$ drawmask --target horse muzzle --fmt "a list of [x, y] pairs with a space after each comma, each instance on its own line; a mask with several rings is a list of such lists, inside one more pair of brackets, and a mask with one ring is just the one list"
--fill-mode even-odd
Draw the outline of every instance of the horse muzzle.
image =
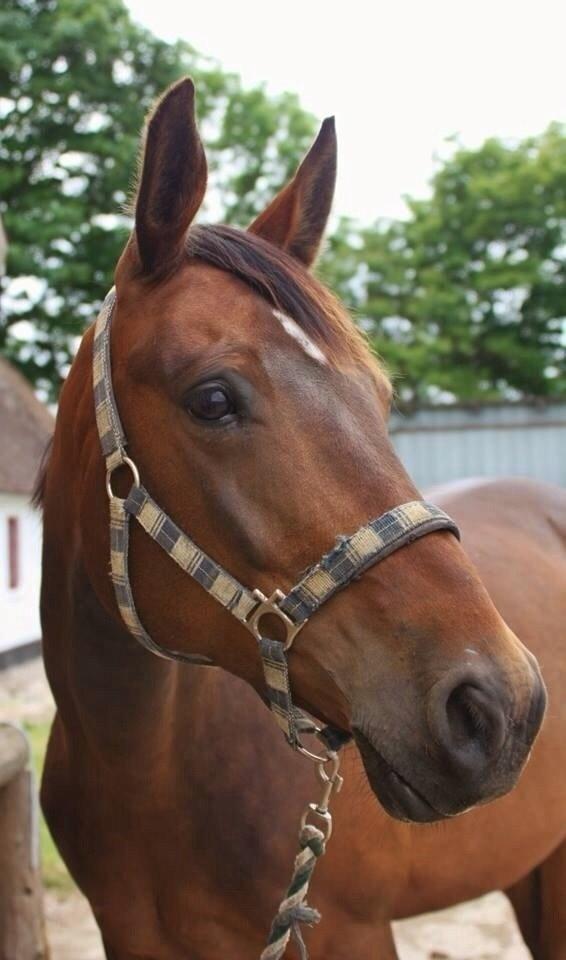
[[529, 653], [524, 667], [530, 678], [522, 678], [521, 708], [512, 700], [510, 684], [496, 670], [479, 667], [457, 669], [448, 673], [431, 688], [424, 711], [424, 733], [417, 747], [403, 744], [402, 733], [394, 741], [382, 745], [367, 722], [352, 728], [370, 785], [385, 810], [396, 819], [421, 823], [441, 820], [464, 812], [474, 806], [488, 802], [508, 792], [516, 784], [542, 722], [546, 706], [546, 691], [536, 661]]

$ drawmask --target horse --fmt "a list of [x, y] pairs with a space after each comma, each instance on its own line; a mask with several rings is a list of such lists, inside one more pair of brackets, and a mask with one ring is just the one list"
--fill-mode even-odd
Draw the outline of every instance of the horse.
[[[125, 625], [108, 567], [116, 548], [109, 515], [139, 488], [136, 472], [171, 519], [236, 580], [268, 595], [291, 586], [299, 573], [371, 518], [422, 499], [393, 451], [386, 427], [393, 392], [387, 375], [341, 305], [311, 272], [329, 214], [336, 173], [336, 135], [328, 119], [295, 175], [248, 229], [193, 224], [206, 190], [206, 159], [196, 124], [193, 83], [185, 78], [166, 92], [147, 120], [132, 234], [116, 267], [111, 334], [111, 383], [129, 453], [108, 476], [99, 440], [92, 373], [95, 330], [87, 329], [62, 391], [52, 447], [37, 488], [44, 515], [42, 614], [45, 666], [57, 706], [41, 786], [41, 804], [58, 848], [99, 923], [107, 960], [246, 960], [261, 953], [294, 854], [298, 817], [316, 785], [314, 767], [288, 745], [271, 718], [257, 638], [195, 581], [135, 522], [129, 536], [129, 581], [142, 633]], [[287, 653], [289, 687], [296, 707], [354, 740], [343, 749], [345, 786], [334, 802], [335, 829], [309, 894], [325, 919], [306, 934], [312, 960], [391, 960], [396, 956], [390, 919], [441, 907], [500, 886], [509, 891], [535, 960], [565, 960], [566, 916], [560, 886], [566, 874], [563, 661], [566, 500], [563, 491], [524, 481], [495, 481], [437, 493], [462, 530], [434, 529], [361, 572], [308, 620]], [[141, 635], [155, 649], [177, 650], [175, 659], [154, 656], [138, 641]], [[540, 656], [551, 698], [544, 725], [546, 690], [537, 661], [521, 640]]]

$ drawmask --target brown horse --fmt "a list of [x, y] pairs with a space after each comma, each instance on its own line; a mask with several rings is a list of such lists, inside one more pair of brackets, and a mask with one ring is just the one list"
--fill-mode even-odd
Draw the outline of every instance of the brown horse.
[[[499, 887], [511, 889], [536, 958], [566, 958], [566, 926], [560, 880], [566, 879], [564, 702], [560, 695], [560, 654], [566, 615], [564, 534], [566, 503], [562, 492], [519, 482], [486, 484], [440, 497], [461, 526], [465, 551], [449, 531], [435, 532], [401, 549], [331, 599], [303, 629], [288, 656], [292, 690], [298, 705], [357, 739], [346, 751], [346, 784], [335, 805], [335, 833], [312, 885], [311, 900], [324, 914], [323, 923], [308, 934], [312, 957], [321, 960], [394, 958], [390, 919], [438, 907]], [[140, 647], [120, 619], [108, 573], [109, 515], [91, 382], [93, 331], [87, 331], [63, 391], [51, 456], [42, 483], [45, 524], [42, 606], [47, 672], [57, 703], [42, 789], [42, 803], [53, 834], [76, 881], [90, 900], [110, 960], [248, 960], [260, 954], [295, 851], [298, 816], [314, 792], [313, 766], [289, 749], [261, 700], [264, 688], [256, 641], [137, 527], [131, 534], [131, 580], [141, 620], [156, 643], [211, 658], [220, 669], [165, 662]], [[328, 120], [293, 180], [248, 230], [190, 226], [205, 193], [206, 165], [194, 118], [192, 83], [183, 81], [167, 93], [149, 120], [133, 235], [116, 269], [117, 304], [112, 329], [113, 383], [130, 450], [151, 493], [184, 530], [242, 583], [266, 591], [287, 587], [342, 534], [418, 494], [393, 452], [386, 432], [391, 386], [339, 304], [309, 273], [329, 212], [335, 176], [335, 131]], [[554, 699], [531, 761], [515, 792], [460, 819], [446, 818], [506, 793], [516, 784], [541, 722], [546, 697], [535, 659], [515, 636], [513, 628], [540, 656]], [[444, 820], [436, 830], [401, 821]], [[126, 475], [111, 481], [126, 493]]]

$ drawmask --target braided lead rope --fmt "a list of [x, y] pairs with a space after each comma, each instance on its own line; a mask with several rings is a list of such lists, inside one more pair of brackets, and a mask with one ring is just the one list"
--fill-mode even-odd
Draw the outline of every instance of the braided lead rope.
[[281, 960], [292, 934], [298, 946], [300, 960], [308, 960], [308, 955], [300, 928], [300, 924], [315, 925], [321, 918], [318, 911], [305, 903], [311, 878], [318, 858], [325, 852], [325, 837], [322, 831], [313, 825], [307, 824], [301, 829], [299, 837], [300, 851], [295, 860], [294, 871], [286, 895], [280, 904], [276, 915], [272, 923], [267, 945], [261, 955], [260, 960]]
[[[344, 781], [339, 774], [340, 761], [337, 751], [327, 750], [317, 764], [318, 775], [323, 785], [322, 796], [318, 803], [309, 803], [302, 815], [299, 836], [300, 851], [295, 860], [293, 873], [289, 886], [272, 923], [266, 946], [259, 960], [281, 960], [292, 935], [299, 950], [300, 960], [308, 960], [308, 954], [301, 930], [301, 925], [313, 926], [321, 920], [320, 912], [305, 903], [316, 862], [326, 852], [326, 845], [332, 833], [332, 817], [329, 811], [329, 804], [334, 792], [339, 792]], [[325, 828], [321, 829], [307, 822], [310, 816], [317, 816], [323, 823]], [[324, 731], [317, 734], [324, 744]], [[332, 766], [329, 774], [325, 768], [328, 762]]]

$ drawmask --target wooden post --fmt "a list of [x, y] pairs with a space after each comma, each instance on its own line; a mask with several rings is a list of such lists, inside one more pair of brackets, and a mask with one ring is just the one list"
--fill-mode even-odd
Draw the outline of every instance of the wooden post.
[[0, 960], [47, 960], [48, 956], [43, 917], [42, 890], [39, 869], [37, 806], [32, 772], [28, 769], [29, 747], [24, 732], [8, 724], [0, 724]]

